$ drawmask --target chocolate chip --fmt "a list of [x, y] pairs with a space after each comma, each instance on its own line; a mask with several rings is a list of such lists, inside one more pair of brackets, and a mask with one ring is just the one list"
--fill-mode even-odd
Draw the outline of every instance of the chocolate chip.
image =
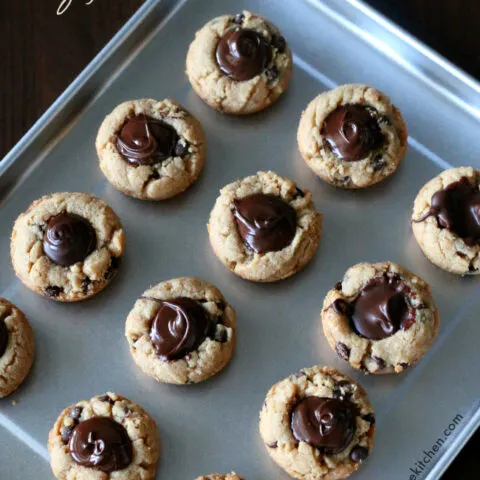
[[[389, 117], [383, 115], [379, 115], [381, 116], [378, 116], [377, 121], [380, 125], [391, 125], [391, 121]], [[378, 115], [378, 110], [377, 113]]]
[[269, 443], [267, 443], [267, 445], [269, 448], [276, 449], [278, 447], [278, 443], [276, 440], [275, 442]]
[[131, 413], [131, 411], [129, 407], [125, 405], [121, 405], [123, 406], [121, 407], [124, 414], [127, 415]]
[[295, 198], [302, 197], [306, 196], [305, 195], [304, 191], [303, 191], [297, 187], [296, 188]]
[[456, 251], [456, 255], [457, 255], [462, 258], [465, 259], [469, 258], [468, 257], [467, 255], [462, 252], [458, 251]]
[[399, 282], [403, 279], [401, 277], [398, 273], [394, 273], [392, 274], [387, 274], [386, 277], [390, 279], [394, 282]]
[[175, 156], [182, 157], [186, 155], [188, 151], [188, 143], [184, 142], [178, 141], [175, 147]]
[[148, 178], [146, 183], [147, 183], [152, 180], [156, 180], [160, 178], [161, 178], [161, 176], [157, 170], [153, 170], [150, 174]]
[[338, 399], [342, 397], [343, 397], [343, 395], [338, 385], [335, 385], [333, 388], [332, 394], [333, 398]]
[[63, 426], [61, 429], [61, 437], [65, 445], [66, 444], [70, 441], [69, 440], [71, 435], [75, 427], [76, 426], [72, 425], [70, 426]]
[[[351, 387], [351, 384], [347, 381], [340, 381], [334, 385], [332, 393], [333, 398], [344, 400], [349, 400], [352, 395], [352, 393], [348, 391]], [[343, 392], [342, 390], [343, 387]]]
[[343, 359], [347, 361], [348, 361], [350, 353], [350, 349], [343, 343], [339, 342], [336, 346], [336, 351], [339, 356]]
[[470, 263], [469, 266], [469, 272], [474, 272], [478, 270], [474, 267], [472, 263]]
[[400, 363], [400, 365], [403, 369], [404, 370], [408, 368], [409, 366], [409, 364], [407, 363], [402, 363], [404, 362]]
[[81, 283], [83, 293], [87, 293], [90, 285], [91, 284], [91, 280], [88, 278], [84, 278], [86, 279], [82, 280], [82, 285]]
[[99, 397], [98, 398], [99, 401], [103, 402], [107, 402], [112, 405], [116, 402], [110, 397], [111, 396], [105, 394]]
[[62, 287], [54, 286], [50, 286], [46, 288], [44, 292], [45, 296], [49, 297], [54, 298], [58, 297], [63, 291], [63, 289]]
[[279, 35], [275, 35], [272, 39], [272, 46], [276, 48], [277, 49], [279, 53], [283, 53], [285, 51], [286, 45], [286, 41], [284, 37]]
[[342, 178], [342, 182], [345, 184], [349, 184], [351, 180], [350, 176], [345, 176]]
[[348, 314], [350, 310], [350, 306], [348, 302], [346, 300], [342, 299], [337, 299], [332, 303], [332, 307], [335, 312], [336, 313], [340, 315], [348, 315]]
[[114, 275], [119, 267], [121, 263], [121, 258], [119, 257], [113, 257], [112, 256], [110, 265], [105, 272], [104, 277], [105, 280], [110, 280]]
[[362, 416], [362, 419], [372, 424], [375, 424], [375, 418], [374, 414], [370, 413], [366, 414], [367, 415]]
[[218, 328], [215, 333], [215, 338], [214, 336], [215, 341], [219, 342], [220, 343], [224, 343], [226, 342], [228, 338], [226, 329], [224, 328]]
[[245, 18], [245, 15], [243, 14], [236, 14], [233, 20], [234, 23], [240, 25], [242, 24]]
[[70, 417], [74, 419], [75, 420], [79, 420], [81, 416], [82, 410], [83, 412], [83, 407], [77, 406], [76, 407], [72, 407], [69, 412]]
[[350, 454], [350, 456], [351, 460], [358, 463], [364, 460], [368, 457], [369, 452], [367, 448], [357, 445], [352, 450]]
[[273, 66], [271, 67], [266, 69], [265, 72], [266, 75], [268, 80], [271, 82], [275, 80], [278, 76], [278, 71], [277, 67]]
[[386, 363], [382, 358], [375, 356], [370, 357], [376, 362], [379, 370], [383, 370], [386, 366]]
[[374, 172], [377, 172], [381, 170], [386, 166], [386, 162], [382, 155], [378, 155], [372, 159], [372, 164]]
[[224, 311], [226, 307], [226, 303], [224, 301], [220, 300], [216, 302], [216, 305], [219, 310]]
[[334, 289], [338, 291], [342, 291], [342, 282], [341, 281], [337, 282], [334, 286]]

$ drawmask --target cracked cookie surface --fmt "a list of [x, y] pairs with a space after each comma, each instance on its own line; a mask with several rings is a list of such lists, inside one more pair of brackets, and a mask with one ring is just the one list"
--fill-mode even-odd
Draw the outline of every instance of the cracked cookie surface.
[[5, 299], [0, 298], [0, 398], [5, 397], [17, 389], [25, 379], [31, 368], [34, 358], [34, 339], [32, 329], [24, 314], [16, 306]]
[[[273, 172], [258, 172], [257, 174], [236, 181], [222, 188], [210, 215], [208, 227], [210, 242], [214, 252], [226, 267], [234, 273], [248, 280], [262, 282], [270, 282], [287, 278], [302, 269], [312, 258], [318, 247], [322, 231], [322, 216], [316, 210], [310, 192], [300, 190], [292, 180], [281, 177]], [[234, 211], [234, 204], [255, 195], [263, 195], [275, 197], [286, 204], [288, 209], [293, 213], [294, 223], [290, 238], [270, 251], [254, 251], [242, 237]], [[271, 212], [259, 212], [259, 219], [253, 219], [253, 223], [247, 228], [251, 229], [268, 218]], [[247, 231], [246, 238], [250, 235]]]
[[321, 94], [313, 99], [302, 114], [297, 133], [298, 146], [303, 159], [316, 175], [334, 186], [350, 189], [363, 188], [378, 183], [394, 173], [398, 167], [406, 152], [408, 135], [404, 121], [399, 111], [385, 94], [373, 88], [359, 84], [346, 84]]
[[[362, 462], [369, 454], [373, 446], [373, 439], [375, 431], [375, 415], [363, 387], [331, 367], [314, 366], [300, 371], [275, 384], [268, 392], [260, 415], [259, 429], [267, 451], [271, 458], [291, 476], [300, 480], [336, 480], [345, 478], [357, 470]], [[294, 432], [293, 411], [305, 400], [315, 398], [335, 404], [346, 405], [350, 414], [349, 434], [345, 437], [340, 451], [329, 453], [327, 448], [315, 446], [310, 442], [297, 439]], [[337, 440], [342, 434], [333, 426], [333, 432]], [[323, 436], [328, 439], [331, 426], [327, 426]], [[342, 423], [342, 416], [337, 418], [338, 425]], [[332, 417], [333, 412], [328, 412], [328, 417]], [[315, 441], [323, 441], [321, 437]]]
[[[144, 200], [163, 200], [179, 194], [189, 187], [198, 177], [205, 161], [206, 149], [204, 132], [199, 121], [174, 100], [166, 99], [159, 101], [151, 99], [125, 101], [116, 107], [104, 120], [97, 135], [96, 144], [100, 167], [107, 179], [115, 188], [129, 196]], [[119, 141], [129, 120], [136, 119], [141, 121], [146, 120], [154, 125], [143, 132], [140, 127], [126, 132], [129, 143], [119, 146]], [[159, 125], [158, 137], [155, 137], [155, 126]], [[133, 152], [133, 161], [128, 160], [128, 154]], [[158, 149], [162, 149], [161, 155], [158, 155]]]
[[[108, 392], [105, 394], [96, 396], [89, 400], [80, 401], [63, 410], [49, 434], [48, 445], [53, 473], [58, 480], [154, 480], [160, 450], [160, 443], [156, 423], [142, 407], [115, 393]], [[86, 447], [74, 441], [76, 436], [80, 438], [85, 437]], [[95, 425], [92, 420], [97, 421], [99, 417], [102, 423]], [[110, 429], [105, 429], [105, 421]]]
[[178, 384], [198, 383], [216, 374], [225, 367], [233, 353], [236, 337], [236, 315], [234, 310], [227, 302], [219, 290], [209, 282], [193, 277], [184, 277], [163, 282], [149, 289], [137, 300], [126, 321], [125, 333], [133, 359], [142, 370], [159, 382]]
[[212, 474], [198, 477], [196, 480], [244, 480], [244, 479], [233, 472], [229, 474]]
[[439, 314], [432, 298], [429, 285], [424, 281], [400, 265], [390, 262], [360, 263], [350, 268], [345, 274], [343, 279], [326, 296], [321, 314], [323, 330], [330, 346], [338, 355], [356, 369], [375, 374], [388, 373], [399, 373], [414, 365], [423, 357], [434, 342], [439, 326]]
[[[29, 288], [39, 294], [57, 301], [68, 302], [83, 300], [94, 295], [103, 289], [112, 279], [119, 268], [124, 251], [124, 233], [118, 218], [111, 208], [101, 200], [86, 193], [75, 193], [63, 192], [45, 196], [36, 201], [16, 219], [11, 238], [11, 257], [14, 270], [21, 281]], [[91, 235], [91, 248], [87, 248], [72, 264], [67, 265], [69, 258], [56, 258], [62, 251], [62, 240], [69, 242], [70, 247], [78, 246], [75, 242], [80, 238], [82, 242], [87, 235]], [[64, 217], [77, 219], [77, 224], [73, 225], [64, 222], [50, 227], [52, 219]], [[45, 252], [46, 240], [48, 238], [50, 256]], [[80, 226], [80, 236], [78, 232], [78, 222]]]
[[[210, 106], [220, 111], [231, 114], [249, 114], [262, 110], [277, 100], [280, 95], [286, 90], [292, 74], [292, 55], [287, 43], [278, 28], [262, 17], [245, 10], [242, 14], [221, 16], [212, 20], [199, 30], [189, 48], [186, 61], [186, 73], [194, 90]], [[265, 57], [264, 68], [259, 67], [253, 77], [245, 79], [245, 72], [249, 66], [236, 59], [233, 66], [243, 75], [241, 82], [224, 73], [218, 62], [217, 55], [219, 43], [223, 37], [233, 31], [247, 29], [258, 43], [255, 47], [248, 38], [246, 44], [233, 47], [230, 57], [234, 57], [245, 48], [248, 56], [256, 56], [254, 48], [263, 49]]]
[[[424, 185], [415, 199], [411, 220], [413, 233], [422, 251], [431, 262], [444, 270], [461, 275], [478, 275], [480, 271], [480, 239], [477, 232], [476, 238], [465, 239], [456, 233], [455, 225], [453, 231], [448, 224], [456, 218], [440, 218], [432, 209], [432, 200], [459, 183], [464, 182], [464, 188], [471, 188], [470, 195], [478, 195], [478, 199], [473, 201], [471, 205], [465, 205], [465, 211], [459, 211], [462, 221], [469, 221], [463, 216], [471, 209], [470, 221], [474, 224], [473, 228], [479, 224], [480, 217], [477, 213], [480, 207], [480, 172], [470, 167], [459, 167], [444, 171]], [[456, 203], [463, 203], [464, 199], [453, 199], [453, 209]], [[448, 211], [438, 212], [445, 217]]]

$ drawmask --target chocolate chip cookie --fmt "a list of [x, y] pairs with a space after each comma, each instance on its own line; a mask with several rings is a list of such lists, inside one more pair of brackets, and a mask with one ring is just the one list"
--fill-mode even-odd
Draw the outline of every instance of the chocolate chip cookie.
[[119, 395], [111, 392], [78, 402], [65, 409], [60, 415], [49, 434], [48, 445], [53, 473], [57, 479], [72, 479], [93, 480], [107, 479], [126, 480], [154, 480], [160, 449], [160, 445], [156, 423], [142, 407]]
[[480, 172], [470, 167], [460, 167], [444, 171], [425, 185], [420, 191], [415, 200], [412, 215], [412, 228], [416, 239], [422, 250], [431, 262], [443, 269], [459, 275], [476, 275], [480, 273]]
[[101, 291], [114, 277], [120, 265], [124, 250], [124, 233], [118, 218], [111, 208], [101, 200], [86, 193], [71, 193], [65, 192], [45, 196], [34, 202], [15, 222], [11, 239], [11, 257], [14, 270], [21, 281], [29, 288], [39, 294], [57, 301], [72, 302], [86, 299]]
[[262, 282], [271, 282], [287, 278], [301, 269], [310, 261], [317, 249], [322, 231], [322, 217], [315, 209], [310, 192], [300, 190], [293, 181], [282, 177], [273, 172], [258, 172], [257, 174], [237, 181], [224, 187], [220, 192], [210, 216], [208, 227], [210, 242], [215, 254], [229, 270], [248, 280]]
[[123, 102], [107, 116], [100, 127], [96, 141], [96, 147], [99, 159], [100, 168], [108, 180], [115, 188], [129, 196], [145, 200], [163, 200], [179, 194], [189, 187], [198, 177], [204, 164], [206, 150], [204, 133], [200, 122], [184, 108], [173, 100], [167, 99], [160, 101], [148, 99]]
[[163, 282], [149, 289], [137, 300], [126, 321], [125, 334], [134, 360], [143, 371], [160, 382], [177, 384], [198, 383], [214, 375], [224, 368], [232, 356], [236, 337], [236, 317], [235, 312], [218, 289], [206, 281], [192, 277], [184, 277]]
[[354, 368], [369, 373], [399, 373], [418, 362], [426, 353], [433, 343], [439, 327], [439, 314], [432, 298], [429, 285], [424, 281], [400, 265], [391, 262], [371, 263], [361, 263], [349, 268], [344, 277], [326, 296], [321, 315], [324, 333], [330, 345], [336, 353]]
[[408, 135], [404, 121], [399, 111], [382, 92], [365, 85], [348, 84], [323, 93], [312, 100], [302, 115], [298, 129], [297, 137], [299, 150], [306, 163], [320, 178], [337, 187], [352, 189], [368, 187], [383, 180], [395, 172], [406, 152]]
[[267, 394], [260, 416], [260, 433], [268, 453], [274, 461], [295, 479], [304, 480], [320, 479], [325, 480], [339, 480], [347, 477], [358, 469], [372, 449], [375, 430], [375, 416], [366, 394], [362, 387], [333, 368], [327, 367], [315, 366], [304, 369], [274, 385]]
[[244, 480], [243, 478], [238, 476], [238, 475], [233, 472], [229, 474], [212, 474], [205, 476], [198, 477], [196, 480]]
[[0, 298], [0, 398], [5, 397], [17, 389], [25, 379], [31, 368], [34, 358], [34, 340], [32, 328], [25, 316], [16, 306], [5, 299]]
[[277, 100], [280, 95], [286, 90], [292, 74], [292, 55], [287, 43], [277, 27], [264, 18], [247, 11], [240, 14], [220, 16], [212, 20], [199, 30], [189, 48], [186, 61], [186, 73], [194, 90], [210, 106], [220, 111], [231, 114], [250, 114], [265, 108]]

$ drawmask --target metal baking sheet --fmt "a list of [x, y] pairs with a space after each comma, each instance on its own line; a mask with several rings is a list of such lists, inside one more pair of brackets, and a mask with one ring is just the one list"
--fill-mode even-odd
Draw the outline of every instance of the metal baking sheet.
[[[18, 305], [31, 318], [38, 348], [34, 368], [26, 383], [13, 395], [0, 401], [0, 479], [49, 478], [47, 435], [60, 410], [71, 403], [111, 389], [143, 405], [157, 420], [163, 447], [157, 478], [173, 480], [188, 480], [205, 473], [235, 470], [250, 480], [288, 478], [268, 457], [257, 432], [258, 412], [269, 386], [294, 371], [315, 364], [331, 364], [360, 381], [366, 388], [377, 413], [376, 448], [355, 479], [437, 479], [479, 423], [480, 378], [478, 340], [480, 335], [478, 279], [455, 277], [436, 268], [423, 257], [412, 236], [409, 221], [412, 202], [421, 185], [447, 167], [465, 165], [480, 167], [478, 148], [480, 85], [357, 0], [183, 0], [149, 0], [0, 164], [0, 294]], [[418, 367], [401, 376], [363, 377], [335, 357], [322, 335], [319, 316], [324, 295], [352, 263], [382, 260], [397, 261], [429, 281], [441, 313], [441, 328], [434, 347]], [[120, 216], [127, 234], [127, 255], [118, 278], [104, 292], [87, 302], [69, 305], [56, 304], [31, 293], [16, 280], [9, 259], [9, 236], [14, 218], [39, 196], [54, 191], [88, 191], [105, 199]], [[279, 284], [261, 285], [246, 282], [228, 272], [214, 256], [209, 246], [205, 225], [220, 186], [261, 169], [271, 169], [296, 180], [301, 187], [311, 189], [317, 208], [324, 213], [324, 233], [317, 256], [303, 272]], [[238, 312], [238, 346], [232, 363], [217, 377], [198, 386], [175, 387], [156, 383], [134, 365], [124, 339], [124, 319], [137, 297], [151, 284], [182, 275], [196, 275], [215, 283]], [[403, 165], [389, 181], [363, 192], [336, 190], [316, 178], [301, 160], [296, 145], [296, 129], [301, 111], [318, 92], [346, 82], [367, 82], [388, 93], [404, 114], [411, 134], [408, 153]], [[157, 203], [140, 202], [119, 194], [106, 182], [97, 165], [94, 140], [103, 117], [122, 101], [142, 97], [164, 98], [175, 97], [204, 123], [208, 144], [208, 160], [198, 184], [174, 200]], [[184, 74], [184, 56], [196, 30], [213, 16], [245, 8], [265, 15], [281, 28], [295, 53], [294, 79], [288, 91], [276, 105], [257, 115], [244, 118], [224, 116], [210, 109], [193, 93]]]

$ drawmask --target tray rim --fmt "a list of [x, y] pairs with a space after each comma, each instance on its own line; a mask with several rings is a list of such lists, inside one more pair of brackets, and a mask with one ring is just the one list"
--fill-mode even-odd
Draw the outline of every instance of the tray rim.
[[[373, 47], [387, 55], [392, 52], [384, 50], [371, 34], [366, 34], [361, 27], [357, 27], [347, 18], [343, 17], [339, 10], [351, 8], [363, 15], [386, 31], [394, 39], [408, 45], [421, 59], [442, 75], [433, 78], [424, 72], [415, 72], [424, 80], [432, 84], [445, 96], [456, 102], [466, 112], [480, 121], [480, 83], [472, 76], [362, 0], [345, 0], [342, 6], [337, 0], [303, 0], [316, 8], [329, 11], [336, 16], [336, 20], [345, 23]], [[96, 74], [106, 67], [106, 63], [128, 43], [150, 16], [160, 5], [171, 4], [167, 15], [162, 18], [161, 22], [144, 35], [143, 41], [159, 28], [189, 0], [146, 0], [135, 12], [111, 39], [87, 65], [0, 161], [0, 181], [4, 178], [11, 167], [24, 156], [33, 145], [36, 140], [40, 140], [43, 134], [47, 137], [40, 151], [48, 150], [48, 145], [53, 135], [48, 136], [47, 127], [54, 125], [61, 113], [71, 106], [74, 111], [76, 97], [85, 90]], [[480, 425], [480, 408], [478, 408], [459, 432], [453, 442], [442, 454], [424, 479], [430, 480], [439, 479]], [[116, 77], [115, 75], [91, 93], [81, 108], [76, 107], [75, 113], [80, 114], [82, 109], [96, 99]], [[0, 192], [0, 205], [9, 196], [10, 188]], [[472, 106], [468, 101], [472, 95], [478, 100], [478, 107]], [[117, 73], [123, 69], [117, 65], [115, 69]], [[454, 93], [450, 87], [456, 88]]]

